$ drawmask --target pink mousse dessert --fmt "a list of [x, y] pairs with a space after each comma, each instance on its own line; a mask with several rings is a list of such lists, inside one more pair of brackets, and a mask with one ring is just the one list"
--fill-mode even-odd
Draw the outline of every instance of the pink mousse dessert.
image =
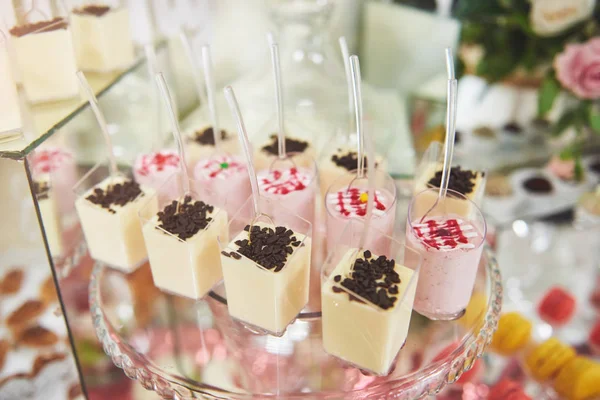
[[422, 262], [414, 304], [413, 308], [421, 314], [433, 319], [451, 320], [460, 317], [464, 312], [470, 300], [476, 277], [480, 259], [482, 254], [484, 237], [471, 222], [464, 220], [461, 216], [451, 214], [447, 216], [438, 216], [427, 218], [423, 221], [415, 220], [407, 228], [407, 244], [422, 255]]
[[218, 155], [198, 162], [194, 170], [194, 176], [197, 183], [197, 190], [203, 200], [211, 204], [213, 204], [225, 209], [230, 217], [234, 215], [244, 204], [251, 194], [251, 186], [245, 161], [239, 157], [227, 154], [225, 155]]
[[306, 220], [314, 225], [316, 192], [315, 173], [307, 168], [295, 167], [278, 169], [262, 170], [257, 173], [257, 178], [261, 194], [267, 197], [279, 200], [286, 209], [294, 213], [277, 212], [272, 216], [282, 225], [288, 226], [293, 230], [299, 230], [298, 227], [293, 226], [296, 218], [288, 218], [294, 214]]
[[77, 182], [77, 169], [75, 159], [72, 153], [57, 147], [51, 147], [44, 149], [35, 151], [30, 161], [32, 168], [32, 173], [34, 177], [45, 175], [49, 176], [54, 193], [57, 200], [60, 212], [65, 213], [74, 210], [75, 195], [73, 188]]
[[180, 159], [178, 153], [173, 150], [160, 150], [160, 151], [149, 153], [139, 155], [134, 164], [133, 174], [136, 182], [141, 185], [155, 189], [158, 194], [159, 205], [170, 201], [178, 196], [178, 189], [177, 180], [173, 179], [169, 181], [168, 185], [164, 186], [167, 180], [180, 170]]
[[[329, 249], [333, 248], [342, 235], [350, 219], [364, 219], [367, 213], [368, 188], [351, 187], [328, 193], [326, 197], [327, 219], [327, 245]], [[370, 249], [374, 254], [386, 255], [389, 251], [389, 240], [381, 235], [382, 233], [388, 236], [392, 236], [395, 220], [396, 210], [396, 204], [393, 194], [384, 189], [375, 190], [375, 195], [371, 226], [375, 228], [369, 231], [364, 248]]]

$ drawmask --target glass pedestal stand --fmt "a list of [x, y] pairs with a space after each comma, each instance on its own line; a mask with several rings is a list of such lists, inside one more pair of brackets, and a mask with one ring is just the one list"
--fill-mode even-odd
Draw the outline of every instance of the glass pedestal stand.
[[199, 302], [160, 293], [152, 287], [139, 290], [118, 283], [127, 282], [127, 275], [96, 263], [90, 284], [90, 305], [96, 331], [105, 351], [128, 376], [167, 399], [223, 398], [234, 399], [275, 398], [298, 399], [373, 399], [377, 398], [416, 399], [437, 393], [469, 370], [486, 349], [497, 326], [502, 300], [502, 286], [498, 264], [490, 250], [486, 249], [480, 265], [477, 284], [466, 316], [461, 320], [449, 322], [432, 322], [414, 313], [407, 340], [390, 375], [386, 377], [369, 376], [324, 353], [321, 341], [320, 312], [302, 312], [281, 338], [251, 332], [229, 317], [224, 298], [214, 292]]

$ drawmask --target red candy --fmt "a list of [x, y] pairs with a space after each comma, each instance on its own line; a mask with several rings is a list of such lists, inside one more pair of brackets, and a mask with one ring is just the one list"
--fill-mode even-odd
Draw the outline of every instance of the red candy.
[[553, 287], [547, 292], [538, 305], [538, 313], [544, 321], [552, 325], [558, 326], [566, 324], [574, 315], [576, 307], [576, 302], [574, 297], [562, 288], [558, 287]]
[[495, 385], [491, 387], [489, 393], [488, 400], [532, 400], [524, 391], [524, 390], [520, 384], [514, 381], [507, 379], [503, 379]]

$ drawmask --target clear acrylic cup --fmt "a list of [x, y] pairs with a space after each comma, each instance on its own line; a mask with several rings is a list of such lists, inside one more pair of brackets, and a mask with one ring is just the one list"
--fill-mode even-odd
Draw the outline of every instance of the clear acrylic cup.
[[[477, 206], [460, 193], [449, 190], [445, 199], [441, 199], [437, 206], [427, 214], [423, 222], [422, 219], [429, 210], [418, 202], [424, 201], [428, 204], [432, 195], [438, 193], [439, 189], [428, 189], [413, 197], [408, 210], [406, 240], [408, 245], [422, 255], [422, 265], [414, 307], [416, 311], [432, 320], [455, 320], [463, 315], [471, 297], [487, 231], [486, 220]], [[457, 203], [463, 203], [467, 206], [460, 208], [470, 210], [467, 215], [451, 213]], [[457, 222], [463, 235], [457, 233]], [[429, 223], [432, 219], [435, 223]]]
[[[257, 177], [261, 194], [263, 196], [285, 205], [285, 208], [277, 208], [270, 212], [272, 216], [278, 220], [281, 224], [289, 226], [292, 230], [301, 230], [303, 227], [303, 220], [309, 221], [313, 227], [315, 224], [315, 209], [318, 186], [318, 175], [316, 162], [310, 155], [303, 153], [288, 153], [287, 158], [283, 160], [275, 160], [268, 169], [257, 171]], [[287, 193], [282, 193], [282, 189], [285, 189], [282, 181], [277, 181], [274, 175], [278, 172], [284, 172], [292, 168], [295, 168], [299, 173], [307, 176], [308, 180], [305, 184], [305, 188], [301, 190], [292, 190]], [[295, 225], [297, 221], [301, 221], [300, 227]], [[288, 210], [294, 210], [294, 214], [290, 214]], [[302, 220], [298, 220], [296, 216], [301, 217]], [[271, 184], [267, 183], [267, 180], [271, 182]]]
[[[228, 219], [226, 210], [217, 205], [208, 216], [212, 219], [205, 228], [201, 229], [191, 237], [183, 239], [178, 236], [160, 227], [161, 223], [153, 203], [166, 196], [169, 200], [159, 208], [160, 212], [164, 212], [166, 206], [171, 207], [173, 201], [187, 201], [194, 202], [200, 200], [215, 207], [215, 203], [209, 203], [206, 198], [194, 192], [185, 194], [181, 188], [181, 176], [177, 173], [166, 181], [162, 189], [166, 191], [166, 195], [161, 195], [160, 191], [155, 195], [156, 199], [150, 199], [144, 207], [139, 212], [145, 244], [148, 250], [149, 261], [155, 286], [165, 292], [197, 300], [202, 298], [218, 283], [222, 280], [222, 273], [219, 240], [228, 241]], [[172, 187], [180, 187], [175, 196], [172, 192]], [[190, 188], [194, 185], [195, 181], [190, 181]], [[214, 200], [215, 196], [211, 194], [210, 199]], [[218, 202], [224, 204], [225, 200]]]
[[105, 189], [109, 186], [133, 180], [128, 175], [121, 173], [115, 176], [111, 176], [106, 163], [99, 163], [84, 175], [73, 189], [77, 196], [75, 206], [86, 240], [89, 252], [92, 258], [127, 273], [135, 270], [147, 260], [147, 254], [137, 213], [144, 207], [152, 208], [158, 211], [158, 203], [153, 189], [141, 186], [142, 194], [135, 199], [122, 206], [111, 206], [110, 210], [102, 207], [87, 200], [96, 188]]
[[229, 229], [232, 240], [228, 242], [221, 242], [224, 287], [215, 291], [226, 299], [230, 316], [252, 331], [278, 336], [283, 335], [288, 325], [294, 321], [296, 317], [308, 302], [309, 292], [311, 250], [312, 241], [311, 236], [312, 228], [311, 223], [295, 215], [292, 211], [285, 209], [279, 201], [259, 196], [259, 208], [269, 213], [268, 217], [260, 216], [251, 227], [279, 226], [290, 227], [283, 224], [280, 218], [287, 212], [285, 222], [291, 222], [296, 228], [292, 233], [299, 243], [285, 261], [284, 267], [277, 272], [273, 269], [268, 269], [239, 253], [235, 241], [248, 239], [248, 232], [244, 229], [252, 222], [254, 214], [253, 197], [249, 198], [236, 215], [231, 218]]
[[[327, 246], [330, 251], [342, 235], [347, 223], [350, 219], [363, 220], [366, 209], [366, 200], [350, 206], [344, 205], [342, 210], [340, 203], [340, 195], [347, 201], [352, 194], [360, 196], [368, 192], [368, 182], [366, 178], [357, 179], [357, 171], [352, 171], [338, 178], [327, 191], [325, 197], [325, 205], [327, 212]], [[378, 232], [382, 232], [388, 237], [392, 235], [395, 222], [397, 193], [394, 181], [389, 174], [380, 170], [375, 170], [375, 184], [377, 201], [386, 209], [379, 209], [375, 203], [371, 225], [376, 229], [370, 230], [365, 246], [377, 253], [385, 253], [390, 241], [385, 236], [381, 236]], [[351, 214], [343, 215], [344, 210]]]
[[[406, 246], [404, 242], [379, 231], [375, 233], [384, 237], [391, 244], [385, 253], [375, 253], [368, 247], [359, 250], [360, 239], [363, 231], [363, 224], [356, 220], [349, 220], [337, 243], [331, 250], [323, 267], [321, 276], [322, 290], [322, 326], [323, 344], [325, 351], [360, 369], [376, 375], [383, 376], [389, 374], [399, 352], [403, 346], [408, 333], [421, 262], [421, 257], [417, 252]], [[345, 278], [351, 277], [351, 269], [357, 257], [364, 258], [366, 249], [372, 252], [371, 257], [376, 260], [380, 255], [395, 261], [394, 269], [400, 277], [400, 283], [394, 283], [398, 293], [386, 292], [390, 297], [394, 295], [397, 299], [392, 307], [384, 309], [366, 298], [342, 285]], [[390, 276], [382, 275], [377, 282], [389, 282]]]

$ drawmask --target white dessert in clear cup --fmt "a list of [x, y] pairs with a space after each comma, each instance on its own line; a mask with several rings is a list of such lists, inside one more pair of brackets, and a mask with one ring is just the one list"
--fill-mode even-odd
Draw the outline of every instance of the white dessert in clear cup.
[[101, 163], [84, 176], [76, 186], [75, 190], [78, 195], [75, 205], [91, 257], [106, 264], [111, 267], [127, 272], [135, 270], [147, 260], [147, 254], [137, 213], [144, 207], [158, 211], [158, 202], [153, 189], [140, 185], [131, 179], [123, 175], [108, 176], [99, 183], [94, 185]]
[[376, 254], [367, 249], [358, 249], [362, 228], [359, 221], [349, 221], [338, 245], [330, 252], [322, 272], [322, 287], [321, 292], [323, 345], [326, 352], [358, 368], [380, 376], [389, 374], [405, 341], [408, 334], [420, 265], [420, 256], [401, 242], [389, 237], [391, 245], [386, 254]]
[[100, 1], [72, 9], [70, 17], [74, 46], [77, 62], [80, 69], [85, 71], [108, 72], [116, 70], [125, 69], [134, 63], [134, 47], [129, 24], [129, 13], [125, 7], [113, 7]]
[[[330, 187], [325, 195], [327, 238], [327, 246], [329, 250], [339, 241], [349, 220], [363, 221], [367, 211], [368, 191], [368, 181], [364, 178], [358, 179], [356, 170], [340, 176]], [[375, 229], [369, 231], [365, 247], [377, 254], [386, 254], [390, 242], [385, 236], [391, 236], [393, 231], [395, 222], [397, 193], [394, 181], [388, 174], [379, 170], [375, 170], [375, 199], [371, 224]], [[377, 233], [383, 231], [384, 236]]]
[[[148, 252], [149, 261], [155, 286], [166, 292], [194, 299], [202, 299], [222, 278], [221, 259], [219, 241], [228, 241], [228, 219], [226, 211], [200, 200], [198, 196], [192, 193], [173, 200], [157, 213], [152, 204], [140, 211], [143, 235]], [[167, 181], [164, 186], [170, 187], [174, 186]], [[178, 180], [175, 175], [171, 180]]]
[[422, 315], [434, 320], [454, 320], [463, 315], [470, 300], [485, 241], [487, 225], [479, 207], [472, 203], [460, 209], [471, 209], [470, 214], [466, 216], [447, 212], [448, 208], [453, 211], [457, 202], [471, 202], [466, 197], [449, 189], [446, 198], [441, 200], [434, 209], [423, 212], [415, 205], [419, 203], [419, 196], [437, 194], [439, 189], [428, 189], [413, 198], [409, 207], [407, 222], [407, 244], [421, 255], [422, 263], [414, 305], [414, 309]]
[[22, 77], [22, 82], [26, 98], [31, 104], [68, 99], [79, 95], [79, 86], [76, 75], [77, 67], [73, 46], [71, 31], [67, 20], [60, 18], [14, 27], [10, 31], [13, 38], [18, 67]]
[[[262, 216], [251, 224], [253, 217], [253, 208], [252, 197], [246, 203], [232, 219], [230, 229], [234, 238], [228, 243], [221, 243], [221, 258], [225, 288], [229, 313], [232, 318], [239, 321], [251, 330], [281, 336], [308, 302], [310, 273], [311, 249], [311, 224], [298, 217], [294, 225], [303, 229], [293, 230], [278, 223], [278, 219]], [[274, 200], [260, 196], [259, 201], [261, 210], [270, 211], [283, 207]]]

